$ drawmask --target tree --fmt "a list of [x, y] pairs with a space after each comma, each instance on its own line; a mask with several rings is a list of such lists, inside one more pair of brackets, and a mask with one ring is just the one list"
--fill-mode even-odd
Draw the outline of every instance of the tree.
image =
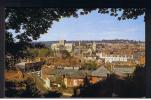
[[[7, 39], [5, 41], [6, 45], [9, 45], [5, 47], [6, 53], [6, 54], [10, 54], [14, 56], [14, 58], [19, 59], [20, 57], [23, 58], [26, 56], [26, 52], [27, 48], [32, 40], [35, 40], [39, 38], [41, 34], [47, 33], [47, 30], [52, 27], [53, 21], [58, 21], [63, 17], [68, 17], [72, 16], [77, 18], [78, 16], [79, 15], [85, 15], [89, 13], [94, 10], [96, 10], [98, 9], [98, 13], [103, 14], [108, 14], [110, 15], [118, 18], [118, 20], [135, 19], [137, 19], [139, 15], [140, 16], [145, 14], [145, 11], [147, 12], [145, 16], [146, 25], [146, 29], [147, 39], [146, 37], [147, 48], [150, 48], [151, 43], [150, 41], [151, 23], [151, 10], [148, 10], [146, 11], [145, 8], [85, 8], [81, 9], [80, 12], [78, 8], [68, 8], [64, 9], [58, 8], [6, 8], [5, 10], [6, 12], [5, 17], [6, 33], [6, 37]], [[150, 65], [150, 61], [149, 59], [146, 63], [147, 72], [146, 76], [147, 74], [148, 80], [151, 76], [150, 72], [151, 67], [149, 67]], [[14, 29], [17, 34], [16, 39], [18, 39], [18, 43], [17, 41], [16, 43], [10, 32], [7, 31], [10, 29]], [[147, 59], [150, 55], [151, 54], [147, 52], [151, 51], [147, 49], [146, 51]], [[151, 91], [148, 89], [151, 89], [151, 85], [145, 85], [147, 86], [147, 90], [145, 91]], [[147, 92], [149, 97], [151, 96], [150, 94], [151, 92]], [[16, 48], [20, 52], [15, 52], [17, 51], [13, 49]], [[151, 83], [151, 81], [147, 80], [147, 83]], [[21, 31], [22, 28], [25, 31]], [[16, 56], [19, 55], [21, 56]]]
[[45, 48], [40, 48], [42, 49], [38, 49], [38, 56], [41, 57], [45, 57], [49, 56], [49, 49]]
[[49, 53], [48, 51], [49, 56], [52, 56], [53, 58], [54, 54], [54, 52], [51, 48], [47, 48], [49, 49]]
[[25, 81], [26, 87], [25, 91], [21, 94], [21, 97], [31, 97], [29, 98], [34, 97], [39, 97], [42, 95], [38, 94], [41, 92], [37, 89], [36, 84], [33, 80], [29, 78], [30, 79], [28, 79]]
[[97, 65], [95, 62], [87, 62], [89, 63], [83, 63], [85, 64], [81, 67], [84, 68], [82, 69], [93, 70], [97, 69], [98, 66]]
[[63, 96], [61, 95], [63, 94], [57, 91], [52, 91], [54, 92], [50, 91], [48, 93], [44, 94], [44, 97], [55, 98]]
[[36, 44], [32, 44], [31, 48], [46, 48], [46, 46], [44, 44], [40, 43], [34, 43]]
[[[23, 44], [25, 45], [20, 45], [20, 48], [22, 52], [23, 51], [22, 49], [26, 50], [29, 45], [29, 43], [33, 40], [37, 40], [40, 36], [42, 34], [47, 33], [47, 30], [52, 27], [53, 21], [58, 21], [62, 18], [64, 17], [68, 17], [72, 16], [77, 18], [79, 14], [80, 15], [85, 15], [89, 13], [94, 10], [96, 10], [99, 12], [97, 13], [105, 14], [109, 14], [112, 16], [118, 17], [119, 20], [132, 19], [137, 19], [137, 17], [142, 15], [145, 13], [145, 9], [143, 8], [109, 8], [85, 8], [81, 9], [75, 8], [63, 8], [65, 9], [57, 8], [7, 8], [5, 9], [6, 13], [5, 17], [6, 33], [6, 42], [8, 46], [6, 46], [6, 50], [9, 50], [10, 45]], [[12, 35], [13, 34], [7, 31], [11, 29], [16, 31], [17, 36], [13, 39]], [[6, 51], [6, 53], [12, 53], [14, 56], [14, 52], [12, 51]], [[15, 42], [14, 39], [18, 39], [18, 42]], [[119, 15], [119, 12], [121, 12], [123, 13]], [[22, 53], [21, 51], [22, 54], [24, 57], [23, 53]]]
[[[5, 96], [8, 97], [31, 97], [29, 98], [34, 97], [39, 97], [42, 95], [39, 95], [39, 91], [40, 92], [37, 88], [36, 85], [32, 79], [28, 78], [27, 80], [19, 82], [20, 81], [5, 81], [5, 85], [6, 83], [5, 88], [6, 88], [5, 91]], [[24, 89], [22, 88], [25, 87]]]
[[66, 58], [64, 59], [69, 58], [71, 57], [70, 53], [66, 50], [60, 50], [60, 51], [62, 58]]
[[[91, 11], [96, 10], [99, 12], [97, 13], [105, 14], [109, 14], [112, 16], [118, 17], [119, 20], [132, 19], [137, 19], [137, 17], [144, 14], [145, 13], [145, 9], [143, 8], [109, 8], [87, 8], [80, 9], [76, 8], [63, 8], [65, 9], [59, 8], [6, 8], [6, 17], [5, 15], [6, 22], [6, 29], [14, 29], [17, 34], [16, 38], [20, 40], [18, 41], [28, 41], [35, 40], [39, 38], [41, 34], [47, 33], [47, 30], [52, 27], [53, 21], [58, 21], [63, 17], [68, 17], [72, 16], [77, 18], [79, 14], [80, 15], [85, 15], [90, 13]], [[122, 12], [121, 16], [120, 14], [119, 16], [119, 12]], [[25, 31], [22, 31], [23, 30]], [[24, 40], [21, 40], [22, 39]]]
[[28, 50], [28, 58], [32, 59], [32, 60], [36, 57], [38, 57], [38, 49], [34, 48], [36, 49], [30, 48]]

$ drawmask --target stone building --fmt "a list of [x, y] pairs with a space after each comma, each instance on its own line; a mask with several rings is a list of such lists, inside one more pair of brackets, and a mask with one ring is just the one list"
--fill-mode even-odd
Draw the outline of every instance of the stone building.
[[64, 40], [60, 40], [59, 43], [54, 43], [51, 45], [51, 49], [56, 51], [63, 50], [68, 50], [66, 51], [71, 52], [73, 49], [73, 44], [71, 43], [66, 43], [66, 41]]

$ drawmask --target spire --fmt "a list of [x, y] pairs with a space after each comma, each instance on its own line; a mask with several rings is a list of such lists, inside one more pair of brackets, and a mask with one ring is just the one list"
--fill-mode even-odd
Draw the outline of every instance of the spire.
[[79, 42], [79, 48], [81, 45], [80, 40]]
[[92, 45], [93, 52], [94, 51], [96, 51], [96, 45], [95, 40]]

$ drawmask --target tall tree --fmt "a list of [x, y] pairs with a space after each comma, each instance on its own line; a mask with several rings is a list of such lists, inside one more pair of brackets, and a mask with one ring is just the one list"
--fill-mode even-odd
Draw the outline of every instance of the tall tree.
[[63, 8], [65, 9], [59, 8], [6, 8], [5, 11], [6, 11], [5, 22], [7, 32], [5, 33], [10, 37], [7, 37], [6, 41], [7, 45], [9, 45], [9, 43], [15, 42], [10, 38], [14, 38], [9, 34], [13, 34], [7, 31], [11, 29], [14, 30], [17, 35], [16, 35], [15, 39], [16, 39], [20, 42], [24, 43], [28, 42], [28, 43], [32, 41], [32, 40], [36, 40], [41, 36], [39, 35], [43, 34], [47, 33], [48, 29], [50, 29], [54, 21], [59, 21], [61, 18], [68, 17], [72, 16], [77, 18], [80, 15], [85, 15], [90, 13], [95, 10], [96, 10], [101, 14], [109, 14], [118, 18], [118, 20], [133, 19], [137, 19], [137, 18], [145, 13], [145, 9], [143, 8], [103, 8], [85, 8], [81, 9], [75, 8]]
[[[58, 21], [62, 18], [64, 17], [68, 17], [72, 16], [77, 18], [79, 14], [80, 15], [85, 15], [91, 12], [92, 11], [96, 10], [101, 14], [108, 14], [110, 15], [118, 18], [118, 20], [135, 19], [137, 19], [139, 15], [140, 16], [145, 14], [145, 8], [84, 8], [80, 10], [76, 8], [60, 9], [62, 8], [7, 8], [5, 9], [6, 13], [5, 19], [6, 27], [6, 35], [8, 35], [8, 36], [5, 42], [7, 43], [6, 45], [20, 45], [19, 48], [16, 49], [21, 51], [19, 52], [22, 54], [23, 54], [27, 47], [30, 42], [39, 38], [41, 34], [47, 33], [47, 30], [52, 27], [53, 21]], [[151, 10], [147, 10], [147, 12], [145, 16], [146, 28], [146, 34], [147, 48], [150, 48], [151, 44], [150, 38], [151, 28]], [[150, 59], [147, 60], [146, 64], [147, 74], [146, 74], [148, 78], [151, 77], [150, 70], [151, 72], [151, 68], [149, 63], [150, 61]], [[18, 39], [18, 42], [15, 42], [12, 38], [11, 33], [8, 32], [9, 29], [15, 30], [15, 31], [17, 34], [16, 39]], [[17, 52], [13, 53], [14, 51], [8, 50], [10, 49], [14, 49], [14, 47], [13, 48], [9, 48], [12, 46], [6, 46], [6, 54], [11, 53], [9, 54], [17, 55]], [[146, 49], [146, 54], [148, 59], [150, 55], [151, 55], [150, 53], [148, 53], [150, 49]], [[151, 91], [148, 89], [151, 89], [151, 85], [147, 85], [147, 90], [145, 91]], [[151, 97], [151, 92], [147, 92], [147, 97]], [[147, 80], [148, 84], [151, 84], [151, 80]], [[27, 45], [22, 45], [22, 43], [26, 44]], [[15, 47], [19, 47], [17, 46], [15, 46]]]

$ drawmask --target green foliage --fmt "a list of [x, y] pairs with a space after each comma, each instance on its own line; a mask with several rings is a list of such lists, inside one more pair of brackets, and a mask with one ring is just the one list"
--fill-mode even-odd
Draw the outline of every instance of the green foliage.
[[39, 91], [36, 87], [36, 85], [33, 80], [29, 79], [26, 81], [25, 80], [26, 85], [26, 89], [21, 96], [24, 97], [40, 97], [39, 92]]
[[28, 57], [29, 53], [28, 55], [27, 48], [30, 47], [30, 43], [26, 42], [14, 42], [14, 38], [13, 40], [12, 35], [13, 34], [6, 32], [5, 49], [5, 51], [6, 49], [5, 54], [10, 56], [12, 58], [10, 60], [6, 60], [5, 64], [6, 62], [6, 67], [4, 68], [8, 69], [15, 65], [18, 61], [19, 62], [20, 59], [24, 59]]
[[32, 59], [36, 57], [44, 57], [53, 56], [53, 51], [51, 49], [45, 48], [29, 48], [28, 51], [29, 56], [28, 57]]
[[46, 46], [44, 44], [40, 43], [35, 43], [37, 44], [33, 44], [31, 48], [46, 48]]
[[63, 58], [66, 58], [64, 59], [71, 57], [70, 53], [66, 50], [61, 50], [60, 52]]
[[40, 49], [38, 51], [38, 56], [41, 57], [45, 57], [49, 55], [49, 50], [44, 48]]
[[[51, 8], [6, 8], [6, 16], [5, 16], [7, 20], [6, 23], [6, 29], [11, 29], [15, 30], [16, 33], [20, 33], [22, 34], [18, 34], [16, 38], [18, 38], [21, 42], [21, 38], [24, 37], [29, 39], [30, 40], [34, 39], [35, 40], [39, 38], [41, 33], [42, 34], [47, 33], [47, 30], [52, 27], [53, 21], [59, 21], [61, 17], [68, 17], [72, 16], [76, 17], [77, 15], [76, 11], [79, 9], [71, 8], [67, 9]], [[25, 32], [21, 32], [21, 29], [25, 30], [23, 31]]]
[[19, 84], [17, 82], [13, 81], [5, 81], [5, 96], [8, 97], [21, 97], [19, 96], [23, 93], [24, 89], [17, 89], [19, 90], [15, 89], [16, 88], [16, 84]]
[[[85, 15], [90, 13], [95, 10], [96, 10], [101, 14], [108, 14], [112, 16], [118, 17], [119, 20], [132, 19], [137, 19], [137, 17], [142, 15], [145, 13], [145, 9], [143, 8], [81, 8], [83, 9], [75, 8], [63, 8], [65, 9], [59, 8], [6, 8], [5, 11], [5, 19], [6, 37], [6, 41], [5, 39], [6, 46], [5, 51], [6, 49], [6, 54], [10, 54], [14, 57], [16, 61], [19, 59], [25, 58], [29, 55], [27, 51], [27, 48], [31, 46], [30, 43], [33, 41], [31, 40], [36, 40], [41, 36], [39, 35], [47, 33], [48, 29], [50, 29], [51, 28], [54, 21], [58, 21], [62, 18], [66, 17], [70, 17], [72, 16], [76, 18], [80, 15]], [[45, 56], [49, 54], [48, 50], [40, 50], [40, 56]], [[14, 30], [16, 34], [16, 36], [15, 38], [13, 37], [11, 32], [9, 32], [7, 31], [11, 29]], [[17, 38], [18, 42], [15, 41]]]
[[51, 48], [47, 48], [50, 50], [48, 52], [49, 56], [53, 57], [54, 56], [54, 52]]
[[38, 51], [39, 50], [35, 49], [30, 48], [29, 50], [28, 48], [28, 58], [33, 59], [38, 56]]
[[[5, 18], [7, 19], [6, 22], [6, 29], [11, 29], [15, 30], [16, 33], [19, 33], [16, 38], [20, 40], [20, 41], [24, 41], [28, 40], [29, 41], [33, 39], [35, 40], [39, 38], [41, 33], [42, 34], [47, 33], [47, 30], [52, 27], [53, 21], [58, 21], [62, 18], [64, 17], [68, 17], [72, 16], [77, 18], [79, 14], [80, 15], [84, 15], [88, 14], [93, 11], [97, 9], [98, 13], [105, 14], [109, 14], [112, 16], [118, 17], [119, 20], [123, 19], [135, 19], [139, 16], [144, 14], [145, 13], [145, 9], [141, 8], [103, 8], [85, 8], [81, 9], [75, 8], [67, 8], [61, 9], [63, 8], [6, 8], [6, 14]], [[120, 17], [119, 12], [123, 12], [122, 13]], [[25, 30], [22, 33], [21, 29]]]
[[[8, 97], [40, 97], [38, 89], [37, 89], [35, 84], [33, 80], [29, 79], [25, 80], [27, 81], [18, 82], [12, 81], [11, 82], [7, 81], [4, 83], [6, 84], [5, 87], [5, 96]], [[22, 87], [25, 87], [23, 90]]]
[[98, 67], [97, 64], [94, 62], [87, 62], [89, 63], [84, 63], [82, 66], [83, 69], [92, 70], [98, 69], [96, 68]]

